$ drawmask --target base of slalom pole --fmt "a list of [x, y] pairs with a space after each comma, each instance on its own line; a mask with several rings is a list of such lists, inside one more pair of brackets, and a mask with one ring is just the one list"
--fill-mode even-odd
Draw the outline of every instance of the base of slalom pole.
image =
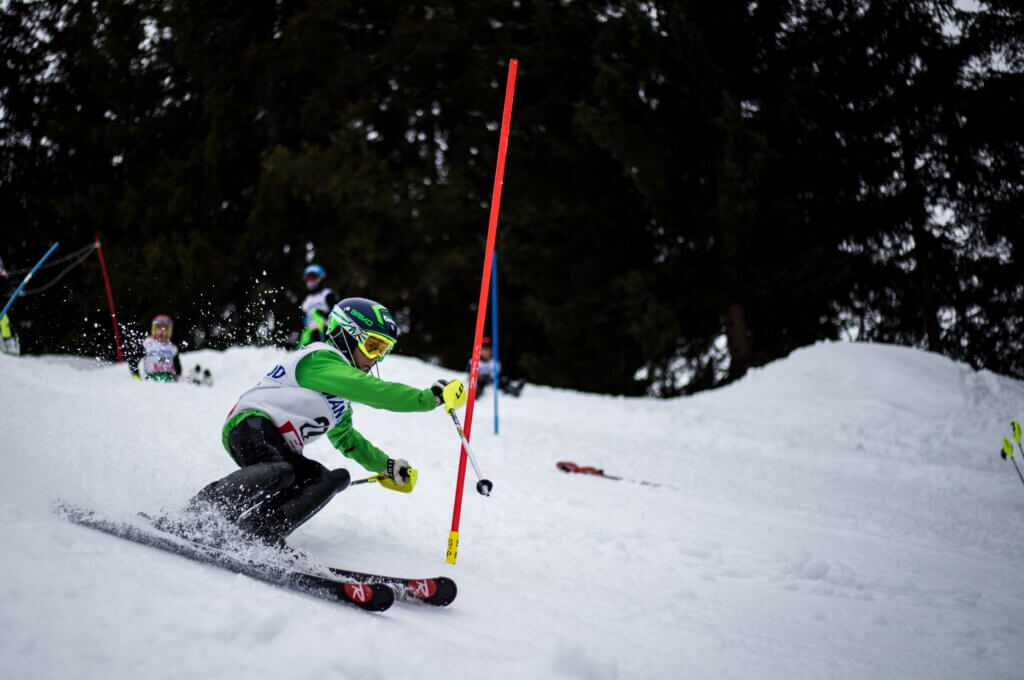
[[450, 531], [448, 541], [446, 557], [446, 562], [450, 564], [455, 564], [457, 559], [459, 536], [459, 531]]

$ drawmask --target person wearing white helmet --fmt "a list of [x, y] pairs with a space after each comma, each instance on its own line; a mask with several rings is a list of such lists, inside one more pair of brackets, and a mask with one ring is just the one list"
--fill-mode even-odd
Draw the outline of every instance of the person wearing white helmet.
[[338, 295], [325, 284], [326, 270], [318, 264], [311, 264], [304, 269], [303, 277], [308, 292], [301, 305], [304, 316], [304, 327], [300, 336], [299, 347], [304, 347], [313, 342], [324, 342], [327, 320], [330, 311], [339, 299]]

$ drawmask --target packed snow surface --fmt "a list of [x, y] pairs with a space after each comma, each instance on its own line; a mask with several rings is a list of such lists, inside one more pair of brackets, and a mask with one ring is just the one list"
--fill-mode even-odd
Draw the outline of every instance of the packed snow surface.
[[[199, 488], [235, 469], [220, 444], [220, 425], [237, 398], [284, 355], [279, 349], [247, 348], [186, 354], [184, 364], [209, 366], [217, 380], [214, 387], [132, 381], [125, 368], [80, 359], [0, 356], [0, 424], [3, 452], [0, 498], [0, 676], [7, 678], [712, 678], [922, 678], [1021, 678], [1024, 663], [1024, 484], [997, 452], [1011, 420], [1024, 418], [1024, 384], [917, 350], [883, 345], [828, 343], [802, 349], [723, 389], [672, 400], [609, 397], [528, 385], [520, 398], [500, 401], [500, 435], [494, 435], [492, 393], [478, 400], [471, 439], [482, 472], [495, 483], [489, 499], [475, 493], [473, 468], [468, 467], [457, 565], [444, 563], [459, 457], [458, 435], [444, 412], [397, 414], [355, 405], [355, 427], [393, 456], [407, 458], [421, 471], [417, 488], [406, 496], [370, 484], [349, 488], [291, 537], [290, 543], [328, 564], [405, 576], [449, 575], [458, 581], [458, 600], [444, 609], [397, 604], [381, 615], [332, 604], [71, 524], [52, 515], [51, 504], [58, 497], [118, 517], [177, 508]], [[423, 387], [453, 372], [398, 355], [381, 364], [383, 378]], [[328, 466], [363, 472], [323, 438], [306, 452]], [[560, 459], [601, 468], [624, 481], [560, 472]]]

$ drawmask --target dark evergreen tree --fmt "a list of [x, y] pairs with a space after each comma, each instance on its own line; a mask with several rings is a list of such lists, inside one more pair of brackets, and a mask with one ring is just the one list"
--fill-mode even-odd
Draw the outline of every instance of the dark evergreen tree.
[[[820, 338], [852, 337], [921, 346], [1015, 375], [1024, 375], [1021, 347], [1022, 148], [1023, 9], [1005, 0], [959, 11], [951, 0], [726, 2], [639, 0], [595, 7], [586, 3], [339, 3], [328, 0], [265, 0], [211, 4], [194, 0], [8, 3], [0, 14], [0, 204], [5, 216], [4, 263], [25, 269], [56, 239], [65, 254], [102, 234], [124, 329], [142, 332], [155, 312], [171, 313], [190, 348], [266, 341], [291, 346], [299, 330], [300, 272], [311, 256], [328, 269], [330, 284], [343, 295], [369, 295], [390, 304], [406, 332], [400, 350], [460, 369], [470, 355], [508, 57], [521, 60], [499, 231], [504, 367], [533, 381], [586, 390], [669, 395], [719, 384]], [[52, 288], [17, 302], [26, 351], [77, 351], [110, 355], [108, 315], [95, 259]]]

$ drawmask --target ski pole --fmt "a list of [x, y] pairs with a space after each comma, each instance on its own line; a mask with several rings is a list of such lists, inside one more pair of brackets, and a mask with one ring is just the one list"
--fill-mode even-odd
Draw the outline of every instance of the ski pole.
[[7, 302], [0, 313], [0, 318], [6, 315], [8, 311], [13, 304], [18, 295], [32, 278], [33, 276], [59, 245], [59, 241], [54, 243], [32, 269], [16, 289]]
[[[1013, 457], [1013, 448], [1008, 438], [1007, 439], [1004, 435], [1001, 456], [1005, 459], [1009, 458], [1013, 464], [1023, 484], [1024, 482], [1024, 475], [1022, 475], [1021, 471]], [[1016, 437], [1019, 437], [1020, 432], [1018, 424], [1018, 429], [1015, 430]], [[1020, 447], [1020, 443], [1018, 439], [1018, 448]], [[1015, 421], [1013, 425], [1017, 425]]]
[[454, 423], [470, 462], [478, 478], [478, 482], [476, 486], [477, 492], [485, 496], [490, 496], [493, 486], [491, 481], [483, 478], [470, 445], [465, 435], [461, 424], [453, 408], [449, 413]]

